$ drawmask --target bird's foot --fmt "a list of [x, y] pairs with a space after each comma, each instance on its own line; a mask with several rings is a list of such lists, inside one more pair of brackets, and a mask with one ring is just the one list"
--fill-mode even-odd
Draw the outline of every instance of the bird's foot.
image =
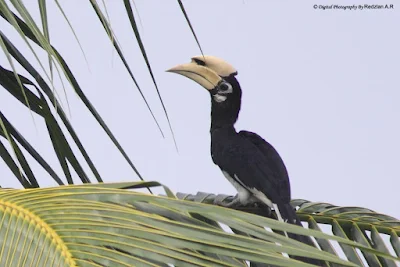
[[224, 199], [216, 199], [214, 200], [214, 204], [217, 205], [225, 207], [230, 208], [234, 206], [238, 206], [236, 205], [240, 204], [240, 200], [237, 194], [232, 201], [227, 203], [224, 202], [223, 203]]

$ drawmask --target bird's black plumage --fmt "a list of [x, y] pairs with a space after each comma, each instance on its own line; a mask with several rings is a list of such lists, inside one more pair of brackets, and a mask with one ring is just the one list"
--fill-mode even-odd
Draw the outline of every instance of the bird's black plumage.
[[[229, 64], [214, 56], [194, 56], [191, 63], [179, 65], [169, 70], [187, 77], [197, 82], [210, 92], [211, 98], [211, 154], [213, 162], [218, 165], [227, 179], [231, 182], [238, 192], [237, 196], [232, 202], [224, 206], [232, 206], [237, 203], [246, 204], [255, 201], [262, 202], [274, 209], [279, 220], [302, 226], [295, 211], [290, 205], [291, 195], [289, 178], [284, 162], [274, 147], [258, 135], [248, 131], [236, 131], [234, 125], [238, 118], [241, 106], [242, 91], [239, 83], [235, 77], [237, 71]], [[289, 237], [310, 245], [314, 245], [311, 238], [304, 236], [292, 234], [288, 234]], [[320, 261], [298, 257], [297, 259], [320, 266], [325, 266]]]
[[234, 76], [232, 75], [223, 79], [232, 86], [232, 93], [225, 94], [226, 100], [219, 102], [215, 101], [214, 94], [223, 94], [218, 88], [210, 92], [212, 96], [211, 127], [211, 152], [213, 161], [218, 166], [233, 179], [254, 195], [252, 191], [256, 190], [263, 194], [273, 203], [280, 205], [288, 204], [291, 198], [289, 177], [285, 166], [280, 156], [273, 146], [267, 142], [257, 134], [247, 131], [241, 131], [237, 133], [234, 126], [239, 114], [241, 103], [241, 90], [240, 85]]
[[286, 169], [280, 157], [272, 146], [255, 134], [250, 132], [244, 131], [237, 133], [233, 127], [229, 126], [224, 126], [219, 128], [211, 130], [211, 152], [214, 163], [227, 173], [241, 185], [251, 192], [254, 189], [259, 191], [265, 195], [272, 203], [283, 204], [290, 202], [290, 187]]
[[[224, 81], [232, 86], [232, 93], [227, 93], [221, 92], [218, 87], [210, 91], [212, 100], [211, 123], [211, 154], [213, 162], [218, 165], [225, 175], [235, 187], [238, 192], [237, 199], [235, 200], [245, 204], [250, 201], [256, 200], [260, 201], [269, 206], [273, 207], [278, 215], [286, 222], [302, 226], [294, 210], [290, 205], [291, 195], [289, 176], [283, 160], [274, 147], [257, 134], [252, 132], [246, 131], [236, 132], [234, 125], [238, 117], [241, 105], [241, 96], [242, 94], [240, 86], [234, 75], [228, 77], [224, 77]], [[315, 246], [312, 240], [308, 237], [289, 233], [289, 237], [309, 245]], [[300, 257], [295, 257], [296, 259], [320, 266], [325, 266], [322, 261]], [[220, 94], [226, 97], [224, 101], [217, 102], [216, 94]]]

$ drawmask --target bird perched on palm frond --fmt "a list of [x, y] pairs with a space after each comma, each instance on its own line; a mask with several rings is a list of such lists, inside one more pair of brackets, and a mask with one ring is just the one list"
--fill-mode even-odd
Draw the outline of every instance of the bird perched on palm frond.
[[[272, 145], [255, 133], [247, 131], [236, 132], [234, 125], [240, 112], [242, 91], [239, 82], [235, 77], [238, 73], [235, 68], [223, 60], [213, 56], [195, 56], [190, 63], [179, 65], [167, 71], [180, 74], [191, 79], [207, 89], [211, 97], [211, 154], [213, 162], [218, 165], [224, 175], [234, 186], [238, 193], [232, 202], [227, 204], [219, 203], [224, 206], [230, 207], [239, 203], [243, 205], [256, 201], [260, 201], [275, 210], [278, 220], [297, 225], [302, 226], [300, 221], [290, 203], [291, 198], [289, 177], [284, 162]], [[314, 242], [308, 237], [289, 233], [289, 237], [304, 243], [315, 246]], [[321, 262], [316, 260], [301, 258], [302, 261], [322, 266]]]

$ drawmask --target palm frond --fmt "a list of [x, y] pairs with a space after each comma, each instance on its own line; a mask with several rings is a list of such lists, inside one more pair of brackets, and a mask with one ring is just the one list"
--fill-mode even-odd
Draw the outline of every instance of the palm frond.
[[[328, 203], [312, 202], [300, 199], [296, 199], [291, 202], [293, 208], [297, 209], [297, 214], [302, 221], [308, 224], [308, 228], [322, 232], [320, 225], [328, 225], [332, 227], [331, 233], [336, 236], [354, 241], [364, 246], [390, 254], [390, 249], [394, 252], [396, 256], [400, 258], [400, 245], [399, 241], [400, 229], [400, 221], [392, 217], [375, 212], [369, 209], [357, 207], [339, 207]], [[397, 266], [394, 260], [383, 258], [377, 255], [361, 249], [363, 260], [356, 247], [341, 243], [337, 246], [327, 240], [314, 236], [321, 250], [328, 252], [334, 255], [344, 254], [349, 261], [362, 266], [364, 260], [371, 266]], [[212, 204], [217, 200], [221, 200], [229, 202], [232, 200], [232, 196], [220, 195], [217, 196], [207, 193], [200, 192], [196, 195], [177, 193], [178, 198], [198, 202]], [[259, 215], [275, 218], [274, 214], [267, 210], [265, 206], [256, 203], [245, 207], [241, 206], [233, 207], [236, 209]]]
[[[67, 80], [90, 112], [94, 117], [112, 141], [136, 174], [143, 179], [131, 160], [108, 127], [82, 90], [66, 62], [56, 49], [50, 44], [46, 5], [44, 1], [39, 1], [40, 12], [43, 29], [43, 34], [36, 23], [32, 18], [28, 10], [20, 0], [16, 0], [11, 3], [16, 11], [24, 13], [18, 15], [13, 12], [6, 2], [0, 0], [0, 16], [7, 22], [12, 25], [31, 50], [40, 66], [39, 70], [33, 67], [33, 66], [20, 51], [16, 45], [15, 46], [0, 29], [0, 44], [13, 70], [7, 70], [2, 66], [2, 70], [7, 76], [8, 81], [6, 89], [4, 86], [5, 82], [2, 82], [2, 86], [27, 107], [44, 118], [44, 113], [40, 114], [31, 108], [32, 92], [31, 94], [24, 83], [20, 80], [22, 76], [18, 72], [17, 68], [14, 67], [15, 61], [19, 63], [23, 69], [29, 73], [32, 77], [23, 77], [26, 82], [27, 80], [29, 85], [35, 86], [39, 93], [44, 95], [41, 99], [49, 98], [48, 105], [51, 111], [57, 113], [64, 125], [59, 125], [57, 120], [52, 120], [52, 124], [46, 119], [46, 125], [56, 153], [68, 184], [73, 183], [68, 164], [74, 165], [73, 167], [83, 182], [90, 182], [89, 177], [94, 176], [98, 182], [102, 181], [100, 174], [97, 170], [88, 153], [85, 149], [68, 119], [57, 98], [53, 83], [53, 75], [52, 70], [53, 66], [62, 70], [63, 77], [60, 76], [60, 81]], [[85, 174], [85, 171], [75, 159], [73, 152], [72, 146], [65, 141], [63, 135], [70, 135], [93, 175]], [[47, 52], [49, 62], [50, 74], [47, 73], [45, 68], [36, 54], [36, 50], [31, 45], [31, 40], [41, 49]], [[13, 141], [7, 139], [12, 151], [5, 153], [1, 153], [7, 157], [6, 154], [13, 155], [17, 153], [14, 149]], [[15, 166], [19, 169], [18, 173], [25, 173], [21, 166], [17, 164]], [[7, 136], [6, 129], [2, 128], [5, 137]], [[61, 130], [61, 126], [65, 126], [66, 130], [65, 132]], [[105, 22], [108, 30], [112, 27]], [[124, 58], [121, 51], [120, 55], [125, 63]], [[26, 182], [21, 184], [25, 186], [29, 186]], [[14, 78], [10, 77], [9, 73], [13, 74]], [[57, 3], [58, 7], [62, 11], [61, 6]], [[57, 179], [54, 174], [52, 179]], [[103, 14], [98, 9], [99, 14]], [[40, 107], [42, 112], [44, 107]], [[43, 166], [43, 160], [40, 164]]]
[[[195, 202], [176, 199], [166, 187], [166, 191], [171, 197], [156, 196], [137, 192], [123, 188], [140, 188], [150, 186], [160, 186], [156, 181], [146, 183], [94, 184], [63, 186], [52, 188], [18, 190], [8, 189], [0, 189], [0, 237], [1, 243], [0, 266], [36, 265], [41, 266], [52, 266], [56, 264], [68, 266], [162, 266], [169, 264], [176, 266], [246, 266], [248, 261], [277, 266], [313, 266], [284, 256], [282, 253], [319, 259], [340, 266], [358, 266], [333, 254], [303, 244], [264, 228], [314, 236], [327, 242], [334, 240], [339, 243], [391, 262], [400, 260], [387, 252], [355, 242], [349, 239], [291, 225], [267, 218], [235, 210]], [[246, 234], [246, 235], [235, 234], [225, 230], [222, 224]]]

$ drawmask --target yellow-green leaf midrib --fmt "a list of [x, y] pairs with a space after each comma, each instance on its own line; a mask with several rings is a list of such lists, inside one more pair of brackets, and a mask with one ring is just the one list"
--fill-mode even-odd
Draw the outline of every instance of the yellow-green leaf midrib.
[[[45, 238], [49, 238], [53, 246], [56, 250], [60, 250], [60, 253], [64, 259], [65, 263], [69, 266], [77, 266], [72, 256], [67, 247], [63, 241], [55, 231], [43, 220], [30, 210], [11, 202], [0, 199], [0, 212], [3, 213], [3, 219], [1, 223], [1, 231], [7, 231], [9, 228], [5, 217], [10, 216], [15, 218], [22, 217], [29, 223], [29, 225], [33, 224], [35, 227], [33, 233], [34, 238], [41, 237], [41, 233], [45, 234]], [[28, 256], [34, 256], [36, 251], [39, 248], [35, 247], [33, 255], [29, 253], [34, 239], [32, 238], [29, 243], [27, 248], [28, 252], [22, 260], [24, 264], [26, 261]], [[5, 246], [10, 245], [11, 242], [7, 242], [3, 239], [3, 248], [1, 253], [3, 253], [5, 249]], [[18, 231], [18, 228], [12, 227], [16, 231]], [[24, 247], [27, 243], [25, 242], [28, 240], [24, 240]], [[0, 255], [2, 260], [4, 257], [4, 255]], [[30, 228], [28, 226], [28, 234]]]

